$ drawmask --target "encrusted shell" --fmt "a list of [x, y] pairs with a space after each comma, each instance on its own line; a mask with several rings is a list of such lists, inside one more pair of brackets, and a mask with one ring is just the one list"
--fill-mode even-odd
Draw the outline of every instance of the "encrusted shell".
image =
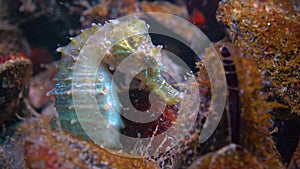
[[17, 54], [1, 58], [0, 59], [0, 125], [1, 125], [8, 121], [13, 120], [15, 115], [24, 116], [27, 114], [25, 107], [24, 100], [27, 97], [29, 88], [29, 82], [31, 75], [31, 71], [32, 65], [30, 61], [23, 53]]
[[18, 131], [23, 133], [25, 137], [24, 142], [24, 155], [29, 168], [35, 169], [46, 168], [57, 168], [72, 169], [76, 168], [85, 169], [94, 169], [103, 168], [107, 169], [114, 168], [123, 169], [134, 168], [139, 169], [152, 168], [154, 169], [159, 167], [156, 164], [144, 158], [130, 158], [116, 155], [109, 152], [90, 142], [84, 141], [65, 132], [51, 129], [49, 125], [50, 117], [48, 116], [43, 116], [38, 119], [31, 119], [20, 126]]

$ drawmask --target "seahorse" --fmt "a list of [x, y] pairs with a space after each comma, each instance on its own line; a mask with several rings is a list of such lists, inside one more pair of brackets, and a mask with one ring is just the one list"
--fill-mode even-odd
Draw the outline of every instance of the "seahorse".
[[[116, 148], [120, 148], [118, 133], [112, 134], [113, 132], [107, 128], [106, 124], [95, 120], [90, 115], [95, 108], [87, 103], [93, 94], [96, 98], [98, 106], [104, 117], [108, 122], [108, 124], [118, 131], [123, 125], [119, 114], [120, 110], [118, 99], [114, 97], [116, 90], [112, 84], [112, 72], [124, 59], [129, 57], [133, 58], [133, 62], [123, 68], [125, 73], [127, 67], [138, 66], [141, 72], [136, 77], [144, 82], [147, 86], [154, 90], [168, 105], [173, 105], [178, 103], [182, 96], [181, 92], [177, 90], [166, 81], [161, 74], [162, 63], [160, 62], [161, 50], [161, 46], [154, 46], [148, 33], [149, 26], [143, 21], [137, 18], [131, 18], [123, 21], [112, 20], [104, 24], [103, 26], [94, 24], [89, 29], [83, 30], [79, 36], [72, 38], [70, 44], [65, 47], [61, 47], [56, 50], [62, 54], [62, 59], [57, 66], [59, 71], [55, 79], [56, 85], [52, 92], [55, 98], [55, 105], [58, 112], [61, 126], [75, 135], [85, 139], [89, 139], [78, 120], [75, 110], [76, 106], [82, 109], [86, 112], [84, 120], [89, 122], [99, 136], [107, 140], [103, 140], [103, 144], [109, 147]], [[74, 103], [74, 93], [80, 93], [79, 95], [86, 95]], [[84, 65], [80, 63], [93, 64], [95, 66]], [[81, 68], [76, 72], [75, 68]], [[103, 62], [98, 64], [99, 60]], [[152, 68], [145, 70], [143, 68]]]

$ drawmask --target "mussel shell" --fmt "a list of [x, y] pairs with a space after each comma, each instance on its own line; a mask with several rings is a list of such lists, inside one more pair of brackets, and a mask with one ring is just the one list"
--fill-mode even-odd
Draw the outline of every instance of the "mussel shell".
[[29, 82], [31, 75], [31, 67], [32, 69], [31, 61], [27, 58], [26, 58], [24, 54], [15, 54], [17, 55], [7, 57], [0, 59], [0, 125], [1, 125], [8, 121], [12, 121], [15, 114], [22, 116], [26, 116], [27, 114], [25, 107], [24, 100], [28, 95], [29, 86]]

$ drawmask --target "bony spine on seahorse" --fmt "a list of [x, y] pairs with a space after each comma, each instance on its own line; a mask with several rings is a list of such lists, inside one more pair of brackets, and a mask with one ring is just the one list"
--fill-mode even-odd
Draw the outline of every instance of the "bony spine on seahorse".
[[[56, 87], [52, 92], [55, 97], [55, 104], [58, 112], [61, 125], [64, 129], [84, 139], [88, 139], [87, 135], [79, 122], [78, 115], [75, 110], [74, 105], [85, 111], [85, 116], [79, 119], [87, 122], [102, 139], [103, 144], [116, 149], [120, 148], [119, 133], [114, 133], [107, 129], [107, 123], [103, 123], [95, 120], [91, 114], [94, 113], [95, 107], [88, 105], [94, 93], [97, 102], [98, 109], [102, 112], [103, 116], [113, 128], [118, 130], [123, 126], [120, 115], [120, 108], [117, 98], [113, 97], [115, 91], [111, 84], [112, 80], [110, 71], [106, 68], [114, 69], [125, 59], [129, 57], [133, 58], [131, 63], [124, 68], [118, 69], [123, 74], [126, 70], [134, 66], [146, 68], [149, 69], [141, 69], [142, 74], [138, 72], [137, 78], [145, 82], [145, 84], [157, 92], [167, 104], [172, 105], [176, 104], [180, 101], [182, 93], [178, 91], [169, 84], [166, 81], [161, 74], [162, 65], [160, 61], [161, 51], [161, 47], [154, 46], [148, 33], [149, 26], [143, 21], [137, 18], [132, 18], [122, 21], [113, 20], [103, 25], [94, 25], [89, 29], [83, 31], [79, 36], [72, 38], [70, 44], [65, 47], [57, 48], [62, 55], [62, 59], [58, 65], [59, 71], [55, 79], [56, 83]], [[80, 63], [93, 63], [95, 60], [103, 63], [97, 63], [99, 67], [84, 65], [80, 65]], [[84, 96], [74, 101], [74, 93]], [[80, 67], [81, 71], [75, 72], [74, 69]]]

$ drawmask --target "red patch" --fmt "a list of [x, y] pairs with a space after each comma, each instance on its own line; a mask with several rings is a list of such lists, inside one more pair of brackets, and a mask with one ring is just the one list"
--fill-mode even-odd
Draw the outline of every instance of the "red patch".
[[12, 55], [0, 58], [0, 64], [2, 64], [10, 60], [12, 60], [25, 59], [25, 60], [29, 58], [25, 55], [25, 54], [21, 52], [22, 53], [19, 53]]
[[200, 25], [204, 25], [206, 24], [206, 20], [204, 15], [200, 10], [196, 9], [194, 9], [191, 15], [189, 20], [195, 25], [200, 26]]

